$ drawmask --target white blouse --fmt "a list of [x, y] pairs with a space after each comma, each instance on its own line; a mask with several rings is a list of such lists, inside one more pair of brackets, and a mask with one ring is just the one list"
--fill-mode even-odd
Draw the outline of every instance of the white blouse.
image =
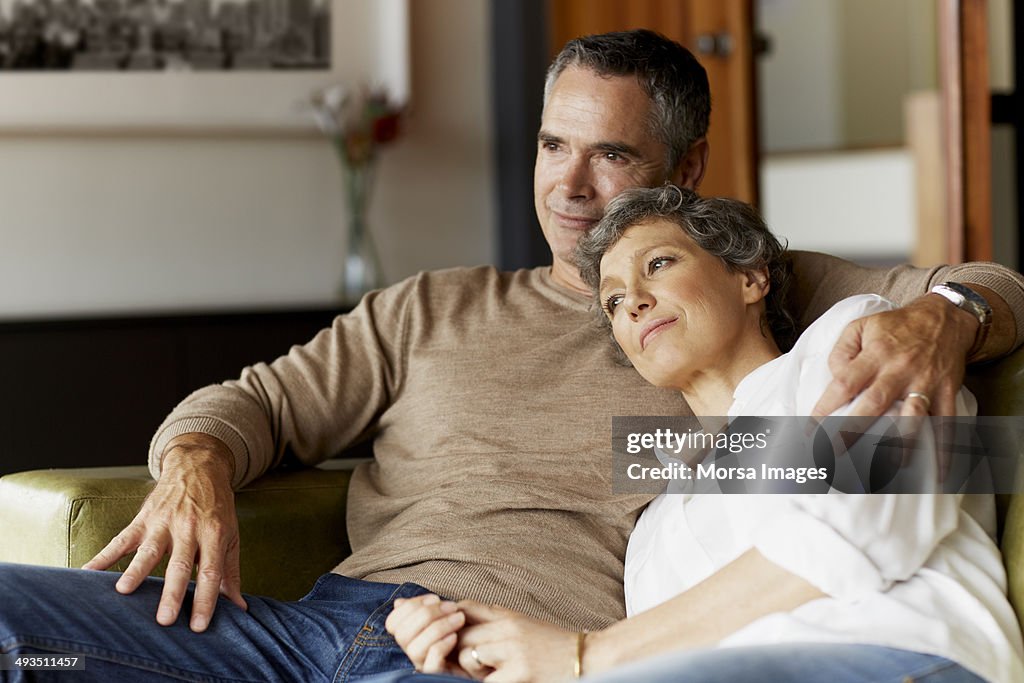
[[[993, 682], [1024, 681], [1024, 647], [1015, 615], [1006, 598], [1006, 578], [1001, 556], [994, 542], [995, 512], [993, 496], [944, 494], [799, 495], [681, 494], [659, 495], [642, 514], [629, 541], [625, 569], [626, 608], [629, 615], [650, 609], [699, 583], [752, 547], [776, 564], [810, 582], [830, 597], [807, 602], [791, 612], [771, 614], [755, 621], [721, 641], [719, 647], [801, 642], [871, 644], [943, 656]], [[828, 311], [801, 336], [792, 351], [754, 370], [738, 384], [728, 416], [809, 415], [831, 378], [826, 359], [843, 329], [853, 319], [893, 308], [893, 304], [873, 294], [847, 298]], [[974, 398], [964, 389], [958, 399], [958, 414], [976, 413]]]

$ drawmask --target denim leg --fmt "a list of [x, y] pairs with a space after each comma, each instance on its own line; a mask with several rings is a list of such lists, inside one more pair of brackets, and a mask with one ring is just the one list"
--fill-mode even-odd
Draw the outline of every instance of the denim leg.
[[726, 648], [677, 653], [634, 663], [606, 673], [585, 679], [594, 683], [673, 683], [677, 681], [692, 683], [865, 683], [985, 683], [982, 679], [953, 662], [938, 656], [868, 645], [818, 644], [777, 644], [779, 645]]
[[[154, 622], [163, 582], [148, 578], [132, 595], [122, 596], [113, 588], [119, 574], [0, 563], [0, 654], [73, 653], [85, 658], [86, 671], [73, 674], [74, 680], [189, 681], [355, 681], [372, 674], [408, 668], [412, 665], [382, 627], [395, 597], [410, 597], [427, 591], [414, 584], [393, 585], [361, 581], [332, 574], [323, 575], [309, 595], [294, 603], [247, 595], [248, 612], [221, 598], [208, 630], [198, 635], [187, 628], [192, 596], [191, 586], [178, 621], [167, 628]], [[0, 672], [0, 681], [67, 680], [67, 672]]]
[[363, 683], [466, 683], [467, 679], [463, 677], [445, 674], [429, 674], [417, 673], [414, 671], [397, 671], [392, 673], [383, 674], [366, 679]]
[[362, 680], [368, 676], [399, 670], [411, 670], [413, 665], [384, 626], [387, 617], [393, 609], [393, 601], [398, 598], [408, 598], [427, 593], [427, 589], [412, 583], [398, 585], [369, 582], [330, 573], [321, 576], [313, 590], [299, 602], [304, 605], [315, 604], [325, 612], [325, 616], [336, 627], [340, 619], [346, 622], [344, 626], [345, 637], [343, 641], [346, 645], [339, 664], [333, 669], [333, 681], [340, 683]]
[[[864, 645], [788, 644], [757, 647], [728, 648], [669, 654], [631, 664], [600, 675], [583, 678], [594, 683], [985, 683], [982, 679], [944, 658], [900, 650]], [[453, 676], [397, 671], [368, 679], [364, 683], [464, 683], [465, 679]]]

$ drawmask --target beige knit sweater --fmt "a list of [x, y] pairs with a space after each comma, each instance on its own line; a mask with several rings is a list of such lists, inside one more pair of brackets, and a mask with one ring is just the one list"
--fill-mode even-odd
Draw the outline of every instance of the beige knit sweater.
[[[157, 477], [164, 445], [178, 434], [200, 430], [223, 440], [235, 455], [235, 486], [246, 484], [288, 456], [313, 465], [364, 439], [372, 439], [375, 461], [357, 468], [350, 486], [347, 519], [353, 554], [335, 570], [349, 576], [387, 582], [413, 581], [452, 599], [470, 598], [503, 605], [572, 629], [596, 629], [624, 617], [622, 572], [627, 538], [648, 497], [611, 494], [611, 415], [662, 415], [689, 412], [678, 393], [649, 387], [632, 369], [615, 364], [606, 335], [597, 330], [586, 298], [553, 285], [548, 268], [505, 273], [484, 267], [425, 273], [368, 296], [351, 314], [338, 317], [331, 327], [272, 363], [245, 368], [240, 379], [201, 389], [184, 400], [157, 431], [151, 446], [150, 467]], [[794, 305], [805, 324], [838, 300], [854, 293], [877, 292], [903, 303], [923, 293], [935, 282], [954, 278], [986, 285], [1001, 294], [1015, 311], [1019, 329], [1024, 320], [1024, 278], [995, 266], [924, 270], [867, 271], [823, 255], [797, 254]]]

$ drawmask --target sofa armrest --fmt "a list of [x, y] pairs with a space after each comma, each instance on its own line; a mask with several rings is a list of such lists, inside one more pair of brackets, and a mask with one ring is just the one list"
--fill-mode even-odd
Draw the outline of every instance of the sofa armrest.
[[[1003, 359], [970, 367], [964, 384], [977, 396], [980, 415], [1010, 416], [1024, 416], [1024, 348], [1020, 348]], [[1000, 545], [1007, 573], [1009, 599], [1021, 623], [1024, 624], [1024, 498], [1021, 494], [997, 495], [1000, 527]]]
[[[349, 552], [345, 521], [345, 509], [352, 462], [332, 461], [321, 467], [268, 474], [236, 493], [236, 505], [241, 537], [240, 550], [243, 592], [295, 600], [309, 590], [318, 576], [336, 566]], [[43, 470], [14, 473], [0, 478], [0, 561], [80, 568], [133, 519], [154, 483], [145, 467], [94, 468]], [[131, 558], [123, 558], [115, 569], [124, 570]], [[163, 575], [164, 561], [153, 574]]]

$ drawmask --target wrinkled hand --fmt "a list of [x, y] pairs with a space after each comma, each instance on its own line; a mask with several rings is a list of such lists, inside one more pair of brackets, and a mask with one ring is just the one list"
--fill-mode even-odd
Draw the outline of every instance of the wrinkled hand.
[[[458, 603], [458, 608], [466, 613], [469, 625], [460, 631], [458, 661], [462, 668], [475, 678], [491, 683], [551, 683], [573, 680], [576, 656], [577, 634], [498, 606], [489, 606], [467, 600]], [[471, 655], [475, 648], [479, 663]]]
[[458, 640], [458, 633], [466, 621], [466, 615], [452, 602], [442, 600], [438, 595], [428, 594], [409, 599], [396, 599], [393, 610], [386, 619], [385, 628], [396, 640], [418, 671], [426, 673], [444, 673], [464, 676], [468, 678], [469, 674], [454, 661], [449, 661]]
[[967, 354], [973, 344], [979, 321], [972, 315], [955, 307], [938, 295], [929, 294], [902, 308], [869, 316], [852, 322], [843, 332], [829, 357], [829, 366], [834, 378], [811, 413], [815, 416], [828, 416], [857, 396], [850, 416], [881, 416], [896, 401], [903, 399], [911, 392], [921, 392], [930, 398], [930, 407], [921, 399], [904, 400], [900, 414], [904, 416], [955, 415], [955, 399], [964, 377]]
[[132, 593], [166, 554], [170, 555], [156, 619], [161, 625], [170, 625], [177, 619], [193, 570], [197, 567], [190, 628], [200, 633], [208, 627], [220, 592], [244, 610], [247, 606], [240, 592], [239, 535], [231, 483], [233, 460], [226, 446], [215, 438], [197, 434], [187, 434], [170, 441], [163, 457], [160, 478], [133, 521], [83, 568], [103, 570], [113, 566], [118, 560], [134, 551], [135, 556], [115, 586], [122, 595]]

